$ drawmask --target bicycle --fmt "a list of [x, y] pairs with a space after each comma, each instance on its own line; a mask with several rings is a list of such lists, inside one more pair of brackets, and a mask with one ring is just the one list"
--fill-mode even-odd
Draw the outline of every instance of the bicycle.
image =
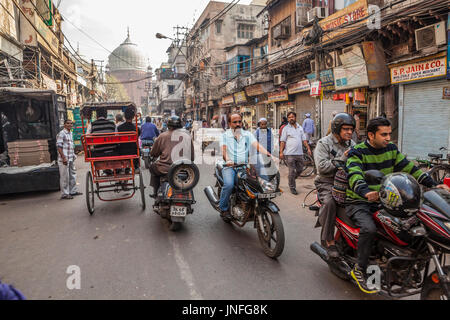
[[426, 169], [431, 177], [439, 184], [443, 184], [445, 179], [446, 178], [450, 178], [450, 155], [447, 148], [441, 146], [440, 151], [447, 151], [447, 159], [444, 159], [444, 154], [433, 154], [431, 153], [427, 155], [431, 160], [426, 160], [416, 159], [419, 169]]

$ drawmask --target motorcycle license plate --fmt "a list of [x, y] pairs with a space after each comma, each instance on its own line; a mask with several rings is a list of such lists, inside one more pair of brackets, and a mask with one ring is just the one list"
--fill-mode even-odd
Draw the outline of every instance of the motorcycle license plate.
[[187, 207], [173, 206], [171, 206], [170, 215], [174, 217], [186, 217], [187, 213]]
[[263, 199], [271, 199], [282, 195], [281, 194], [279, 191], [278, 193], [262, 194], [258, 194], [258, 198]]

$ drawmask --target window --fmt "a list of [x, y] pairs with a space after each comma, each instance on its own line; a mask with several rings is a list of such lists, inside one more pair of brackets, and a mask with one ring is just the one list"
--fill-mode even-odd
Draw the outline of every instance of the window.
[[221, 32], [223, 20], [218, 20], [215, 22], [216, 28], [216, 34], [221, 34]]
[[237, 37], [241, 39], [253, 39], [254, 35], [254, 25], [244, 24], [238, 24]]
[[169, 94], [174, 94], [175, 88], [175, 86], [173, 85], [169, 85], [168, 88]]

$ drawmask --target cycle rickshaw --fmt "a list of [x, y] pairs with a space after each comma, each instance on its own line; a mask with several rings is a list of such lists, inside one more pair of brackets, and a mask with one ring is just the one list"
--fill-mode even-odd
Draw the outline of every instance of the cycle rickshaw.
[[[137, 110], [136, 106], [130, 102], [102, 102], [100, 103], [88, 103], [83, 106], [81, 113], [83, 128], [83, 134], [81, 138], [85, 156], [85, 161], [91, 163], [91, 168], [86, 175], [86, 200], [88, 211], [92, 215], [95, 209], [94, 204], [95, 194], [102, 201], [115, 201], [131, 199], [135, 195], [137, 191], [140, 191], [142, 209], [145, 210], [146, 206], [144, 188], [143, 175], [141, 170], [136, 171], [135, 162], [140, 162], [139, 146]], [[88, 119], [87, 123], [91, 124], [92, 114], [99, 109], [104, 108], [109, 111], [113, 110], [123, 112], [130, 107], [135, 109], [135, 118], [136, 130], [131, 132], [122, 132], [87, 134], [87, 129], [85, 125], [84, 119]], [[119, 146], [126, 143], [135, 143], [137, 147], [135, 154], [122, 154], [118, 151], [108, 156], [100, 156], [95, 152], [95, 147], [108, 146]], [[139, 180], [135, 179], [138, 174]], [[105, 197], [106, 193], [111, 196]], [[114, 193], [114, 198], [110, 195]]]

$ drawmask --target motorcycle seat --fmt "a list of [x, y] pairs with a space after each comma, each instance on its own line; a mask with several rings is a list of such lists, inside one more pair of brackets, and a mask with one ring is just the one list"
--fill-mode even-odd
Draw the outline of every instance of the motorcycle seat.
[[435, 154], [429, 153], [428, 156], [429, 157], [433, 159], [443, 159], [443, 154]]
[[346, 213], [346, 209], [343, 207], [338, 207], [337, 212], [337, 217], [343, 222], [352, 228], [357, 229], [359, 229], [358, 228], [351, 218], [350, 219]]

